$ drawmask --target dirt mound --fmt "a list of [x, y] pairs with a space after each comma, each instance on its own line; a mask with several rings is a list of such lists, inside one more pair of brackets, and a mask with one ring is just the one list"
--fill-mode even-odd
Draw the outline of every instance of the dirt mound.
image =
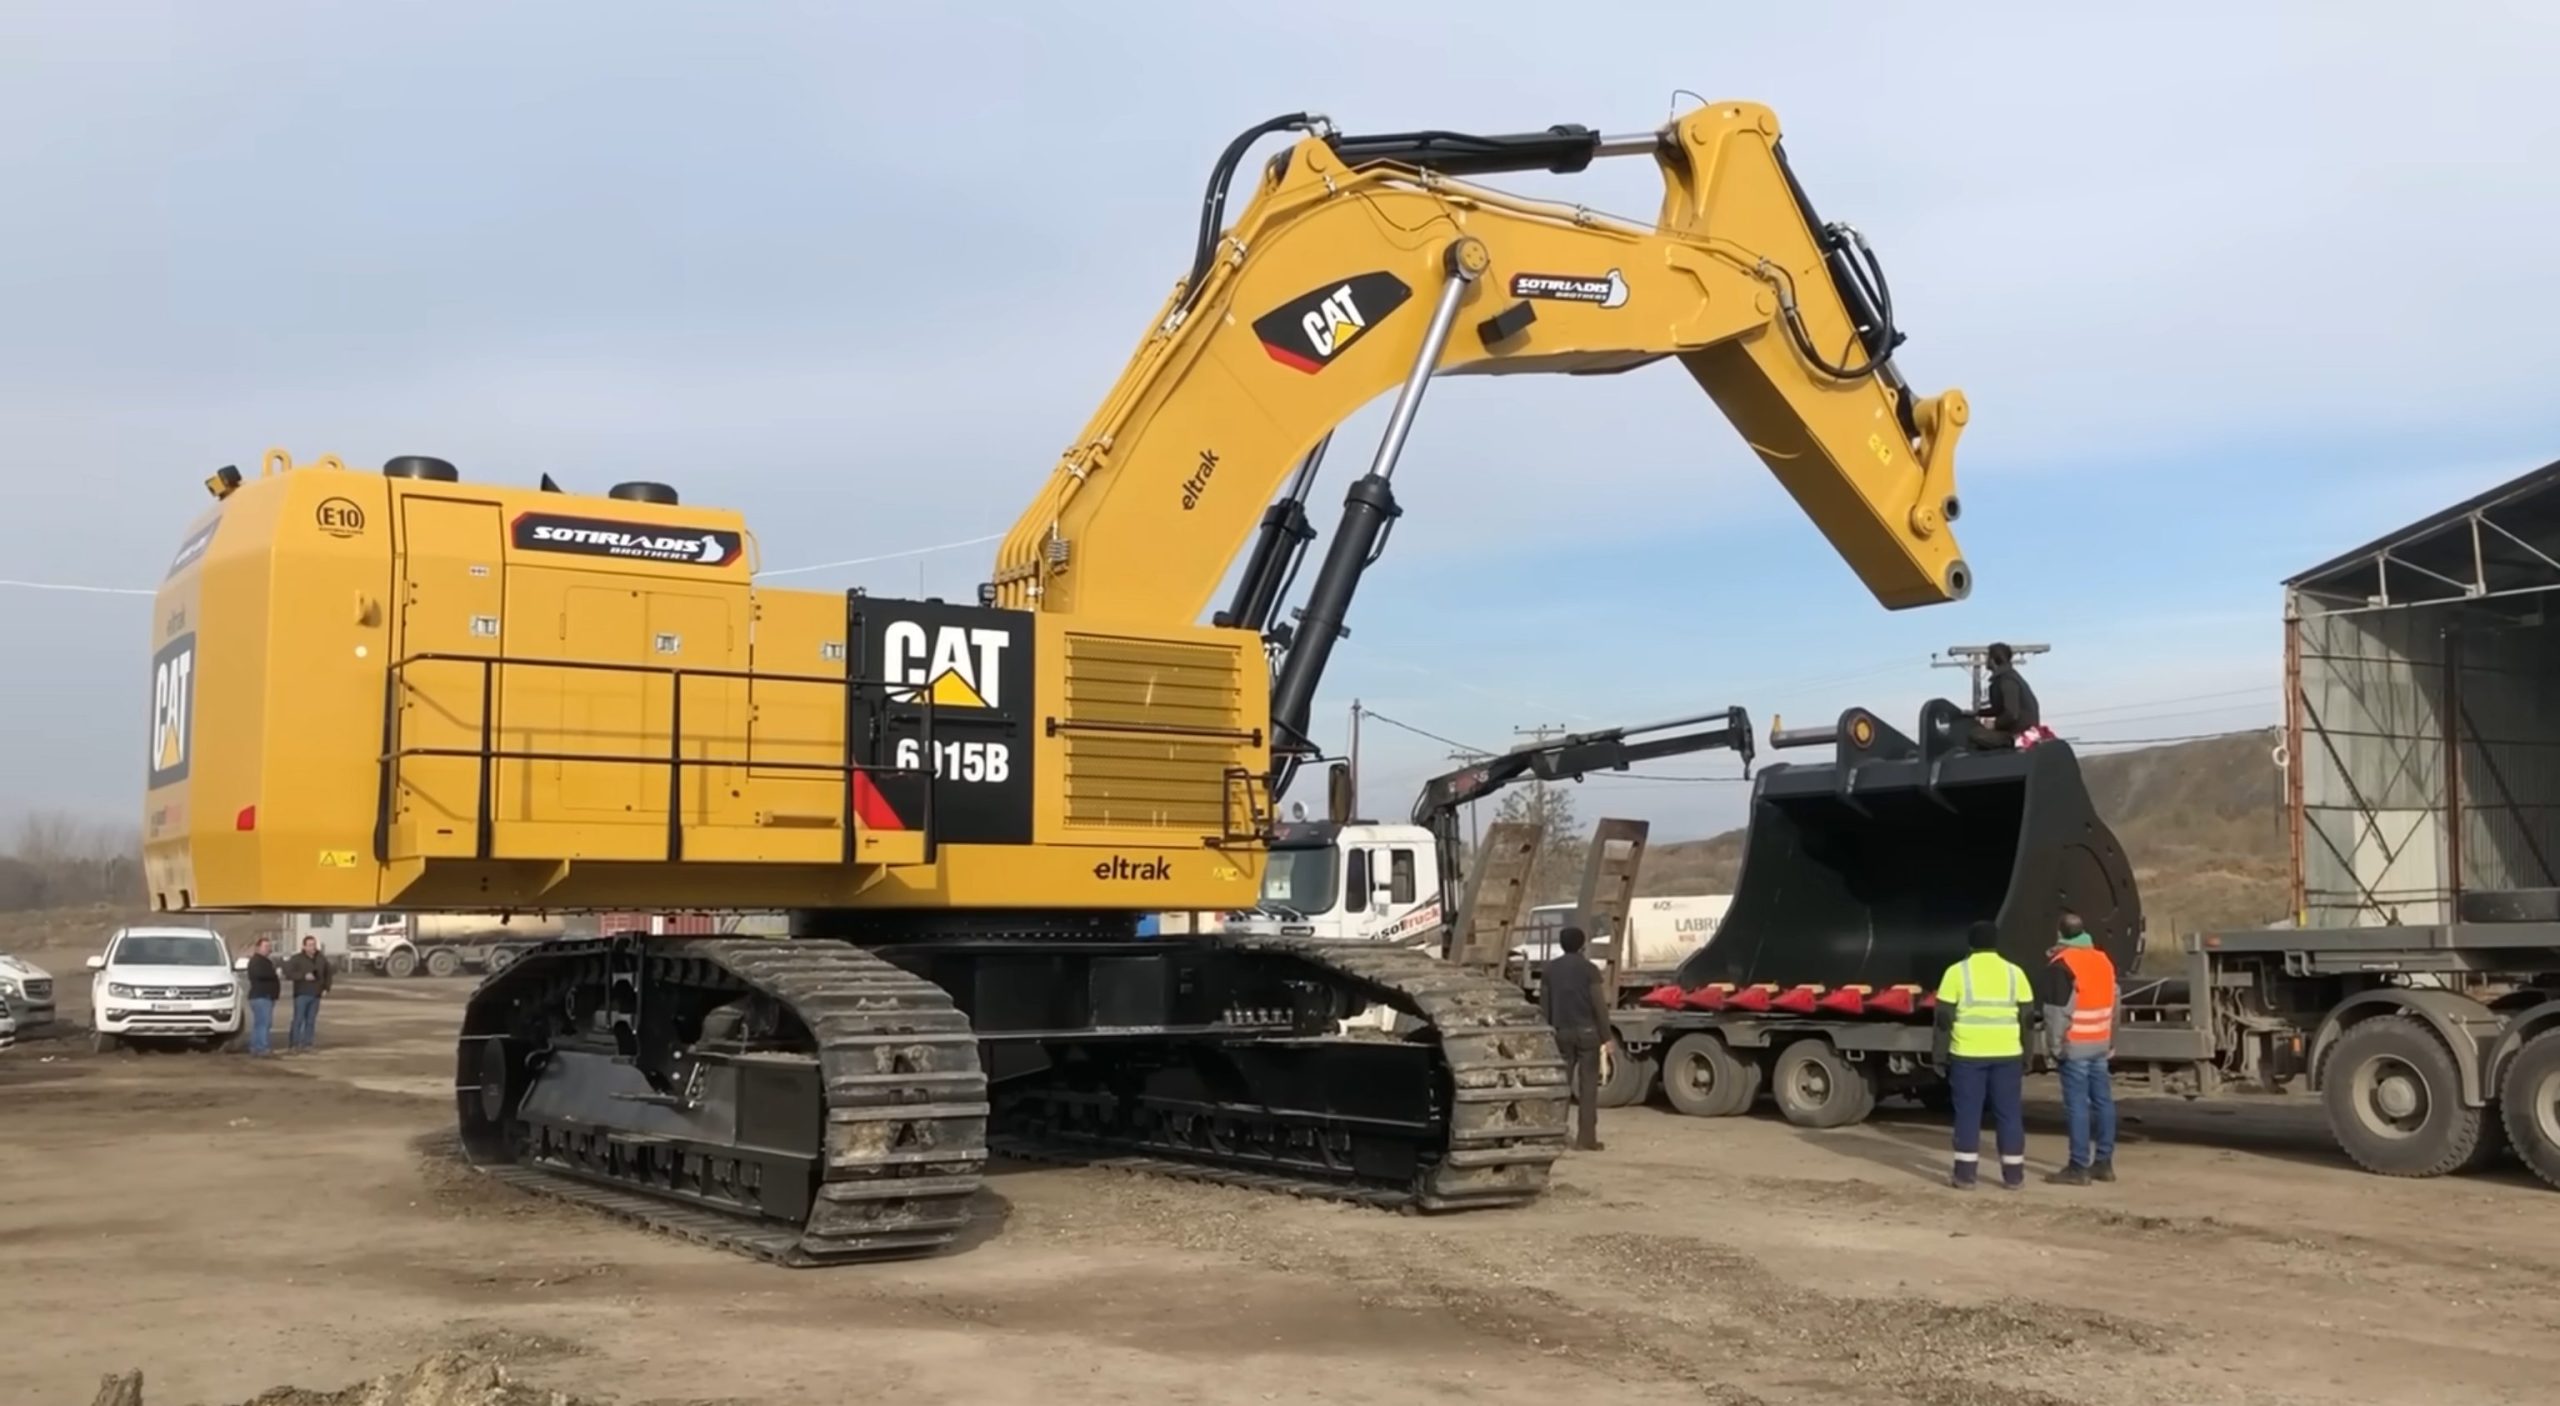
[[[449, 1352], [436, 1354], [407, 1369], [385, 1375], [330, 1393], [289, 1386], [271, 1388], [240, 1406], [604, 1406], [597, 1402], [513, 1382], [502, 1362], [471, 1353]], [[92, 1406], [144, 1406], [140, 1371], [107, 1379]]]

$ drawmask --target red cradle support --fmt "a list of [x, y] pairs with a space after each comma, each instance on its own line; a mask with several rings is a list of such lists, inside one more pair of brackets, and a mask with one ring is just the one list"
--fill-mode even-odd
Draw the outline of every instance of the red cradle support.
[[1870, 988], [1852, 985], [1834, 990], [1820, 997], [1815, 1003], [1816, 1008], [1823, 1011], [1855, 1016], [1864, 1014], [1866, 1009], [1866, 998]]
[[1640, 1006], [1668, 1010], [1676, 1010], [1681, 1006], [1684, 994], [1676, 984], [1666, 984], [1654, 988], [1638, 998], [1636, 1004]]
[[1718, 983], [1702, 986], [1690, 991], [1684, 996], [1683, 1004], [1690, 1009], [1712, 1012], [1725, 1009], [1731, 989], [1730, 984]]
[[1771, 1009], [1798, 1014], [1809, 1014], [1814, 1011], [1824, 988], [1817, 985], [1798, 985], [1787, 990], [1773, 998], [1770, 1003]]
[[1777, 987], [1765, 984], [1747, 987], [1734, 991], [1728, 1003], [1734, 1009], [1752, 1012], [1766, 1012], [1771, 1008]]
[[1914, 1013], [1921, 989], [1908, 985], [1898, 985], [1873, 994], [1867, 1002], [1867, 1010], [1873, 1013], [1906, 1016]]

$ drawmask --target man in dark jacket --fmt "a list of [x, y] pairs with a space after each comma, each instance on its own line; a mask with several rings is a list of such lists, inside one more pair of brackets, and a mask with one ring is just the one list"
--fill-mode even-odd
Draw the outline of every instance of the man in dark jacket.
[[1582, 953], [1587, 937], [1579, 927], [1566, 926], [1557, 937], [1563, 953], [1551, 959], [1544, 970], [1540, 992], [1542, 1012], [1571, 1071], [1572, 1096], [1577, 1115], [1576, 1149], [1597, 1152], [1603, 1148], [1596, 1135], [1599, 1056], [1609, 1030], [1609, 1007], [1602, 970]]
[[1990, 670], [1987, 681], [1987, 701], [1978, 713], [1969, 738], [1971, 747], [1981, 750], [2007, 750], [2015, 747], [2020, 735], [2041, 724], [2040, 707], [2035, 693], [2015, 667], [2013, 649], [2004, 643], [1993, 643], [1986, 652]]
[[306, 934], [300, 951], [286, 961], [284, 974], [293, 984], [293, 1006], [289, 1037], [289, 1051], [309, 1051], [316, 1046], [316, 1011], [321, 998], [330, 988], [333, 978], [331, 967], [315, 936]]
[[281, 994], [281, 985], [278, 970], [271, 956], [270, 939], [259, 937], [245, 966], [248, 1051], [253, 1056], [271, 1055], [271, 1030], [273, 1010]]

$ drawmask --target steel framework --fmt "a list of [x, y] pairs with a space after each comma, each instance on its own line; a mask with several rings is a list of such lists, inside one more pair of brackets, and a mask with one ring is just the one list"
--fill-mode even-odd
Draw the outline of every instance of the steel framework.
[[2560, 631], [2544, 628], [2552, 593], [2560, 591], [2560, 463], [2556, 461], [2285, 581], [2285, 762], [2295, 917], [2305, 927], [2396, 925], [2455, 921], [2467, 890], [2560, 886]]

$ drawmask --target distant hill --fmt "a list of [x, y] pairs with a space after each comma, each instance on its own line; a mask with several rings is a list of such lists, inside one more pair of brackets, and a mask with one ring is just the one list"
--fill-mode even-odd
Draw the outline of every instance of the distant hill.
[[[2279, 734], [2267, 731], [2087, 757], [2082, 767], [2095, 805], [2132, 858], [2154, 942], [2180, 931], [2279, 924], [2288, 916], [2288, 860], [2281, 777], [2269, 758]], [[1744, 832], [1736, 829], [1704, 840], [1662, 843], [1649, 847], [1638, 884], [1641, 894], [1729, 892], [1740, 862]]]

